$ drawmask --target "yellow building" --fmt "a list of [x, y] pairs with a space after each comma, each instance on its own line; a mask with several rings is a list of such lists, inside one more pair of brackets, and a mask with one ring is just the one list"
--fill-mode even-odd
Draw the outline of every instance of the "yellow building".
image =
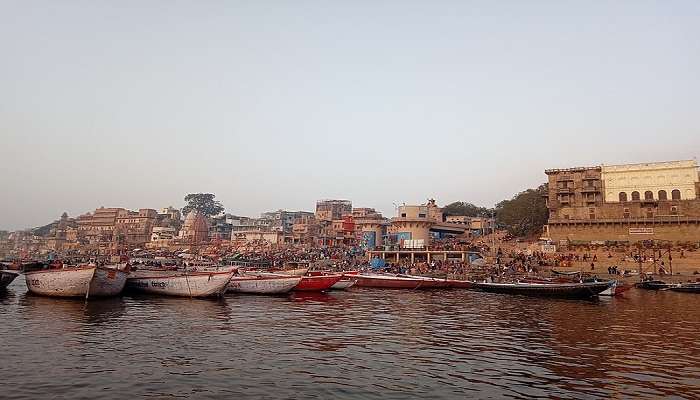
[[692, 160], [676, 161], [620, 165], [602, 165], [601, 170], [601, 178], [604, 189], [604, 202], [611, 203], [645, 200], [696, 200], [696, 187], [699, 181], [697, 161]]

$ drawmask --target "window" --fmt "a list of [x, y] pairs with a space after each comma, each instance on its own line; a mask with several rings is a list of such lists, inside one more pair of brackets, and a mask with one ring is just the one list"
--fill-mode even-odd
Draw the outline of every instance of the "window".
[[622, 202], [627, 202], [627, 193], [625, 192], [620, 192], [619, 195], [619, 201]]
[[658, 195], [658, 199], [661, 200], [667, 200], [667, 192], [664, 190], [659, 190]]
[[594, 218], [595, 220], [595, 209], [593, 208], [589, 208], [589, 219], [593, 220]]
[[645, 200], [653, 200], [653, 192], [649, 191], [645, 191], [644, 196]]
[[406, 213], [401, 213], [401, 217], [405, 218], [406, 217]]
[[678, 207], [676, 206], [672, 206], [671, 209], [671, 214], [673, 215], [677, 215], [678, 213]]
[[624, 213], [623, 217], [626, 219], [629, 219], [630, 217], [630, 209], [628, 208], [624, 208]]
[[633, 191], [631, 195], [632, 201], [639, 201], [640, 199], [640, 193], [636, 191]]
[[653, 216], [653, 210], [652, 208], [648, 208], [646, 213], [646, 217], [649, 218], [653, 218], [654, 214]]
[[671, 193], [673, 201], [674, 200], [680, 200], [681, 198], [681, 194], [680, 190], [676, 189], [674, 189]]
[[426, 216], [426, 214], [421, 214], [423, 213], [417, 215], [419, 216], [417, 217], [421, 218], [425, 218]]

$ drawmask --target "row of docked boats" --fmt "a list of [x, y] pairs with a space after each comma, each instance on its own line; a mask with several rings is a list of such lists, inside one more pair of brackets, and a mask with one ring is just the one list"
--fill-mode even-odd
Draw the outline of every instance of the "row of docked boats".
[[700, 282], [676, 283], [669, 283], [664, 281], [651, 279], [649, 280], [645, 280], [634, 285], [638, 288], [649, 290], [658, 290], [663, 291], [668, 290], [677, 292], [700, 293]]

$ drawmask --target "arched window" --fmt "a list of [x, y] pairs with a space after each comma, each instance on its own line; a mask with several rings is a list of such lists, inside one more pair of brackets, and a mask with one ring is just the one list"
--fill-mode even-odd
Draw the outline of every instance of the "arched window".
[[664, 190], [659, 190], [658, 195], [658, 199], [661, 200], [667, 200], [667, 192]]
[[674, 189], [671, 193], [673, 201], [674, 200], [680, 200], [681, 198], [681, 194], [680, 190], [676, 189]]
[[622, 202], [627, 202], [627, 193], [625, 192], [620, 192], [619, 195], [619, 201]]
[[640, 199], [640, 193], [637, 191], [633, 191], [631, 195], [632, 202], [633, 201], [639, 201]]
[[645, 191], [644, 196], [645, 200], [653, 200], [653, 192], [651, 191]]

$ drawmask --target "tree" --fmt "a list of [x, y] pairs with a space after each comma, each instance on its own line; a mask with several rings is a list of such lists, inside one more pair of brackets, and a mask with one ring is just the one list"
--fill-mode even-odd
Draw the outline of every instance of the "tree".
[[545, 197], [548, 192], [547, 184], [543, 184], [536, 189], [529, 189], [521, 192], [511, 199], [502, 201], [496, 205], [496, 214], [497, 224], [506, 228], [510, 234], [517, 236], [527, 236], [541, 233], [543, 226], [547, 223], [548, 215], [548, 210], [546, 206]]
[[184, 199], [187, 204], [182, 210], [183, 216], [186, 216], [190, 211], [195, 210], [208, 217], [212, 217], [221, 213], [225, 210], [223, 206], [220, 202], [214, 200], [216, 195], [209, 193], [194, 193], [186, 195]]
[[465, 202], [454, 202], [444, 207], [442, 211], [444, 216], [457, 216], [480, 217], [486, 217], [492, 215], [492, 210], [485, 207], [477, 206], [471, 203]]

